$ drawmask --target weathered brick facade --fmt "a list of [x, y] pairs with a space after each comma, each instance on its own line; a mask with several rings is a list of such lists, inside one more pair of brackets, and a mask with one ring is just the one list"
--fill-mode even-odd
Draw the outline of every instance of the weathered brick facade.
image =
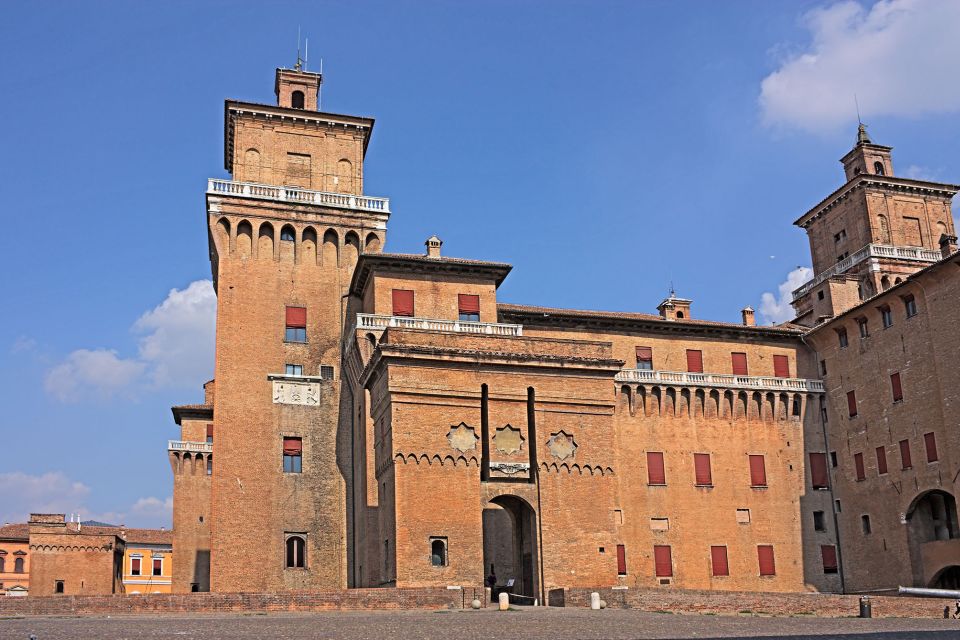
[[[351, 587], [478, 587], [486, 581], [538, 600], [556, 589], [628, 587], [790, 592], [855, 590], [938, 582], [940, 569], [955, 564], [951, 526], [945, 541], [897, 523], [895, 513], [911, 514], [915, 499], [934, 487], [953, 493], [958, 375], [954, 363], [960, 344], [952, 327], [959, 287], [953, 256], [929, 267], [942, 237], [954, 235], [949, 203], [956, 187], [894, 177], [890, 149], [862, 138], [844, 160], [848, 183], [796, 222], [808, 230], [817, 278], [796, 294], [797, 322], [758, 328], [748, 307], [742, 325], [696, 319], [691, 301], [672, 296], [658, 305], [659, 315], [565, 310], [498, 303], [497, 292], [511, 265], [442, 256], [439, 238], [428, 239], [426, 255], [382, 254], [390, 203], [363, 195], [363, 163], [374, 120], [315, 111], [319, 75], [278, 69], [275, 106], [228, 101], [225, 108], [225, 164], [234, 180], [211, 180], [207, 195], [211, 263], [218, 296], [216, 371], [204, 405], [174, 408], [184, 441], [170, 446], [175, 478], [175, 591], [310, 591]], [[852, 453], [896, 444], [911, 438], [917, 471], [892, 472], [884, 483], [856, 484], [844, 477]], [[855, 318], [891, 301], [902, 316], [907, 293], [913, 295], [919, 314], [859, 343]], [[895, 407], [869, 396], [899, 370], [907, 396]], [[876, 512], [876, 533], [860, 541], [852, 510]], [[920, 466], [926, 432], [937, 431], [938, 460]], [[847, 391], [855, 386], [863, 410], [856, 423], [846, 419]], [[841, 353], [833, 346], [840, 323], [848, 326], [850, 347]], [[925, 501], [919, 511], [947, 507]], [[212, 423], [213, 444], [203, 442]]]

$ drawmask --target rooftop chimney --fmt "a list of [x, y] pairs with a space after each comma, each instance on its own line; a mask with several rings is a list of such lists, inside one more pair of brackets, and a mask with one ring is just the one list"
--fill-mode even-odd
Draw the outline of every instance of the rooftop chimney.
[[958, 247], [957, 244], [958, 239], [957, 236], [942, 234], [939, 241], [942, 257], [946, 258], [956, 252]]
[[742, 324], [745, 326], [756, 326], [755, 315], [754, 310], [749, 305], [741, 310], [742, 318]]
[[441, 255], [441, 247], [443, 243], [435, 234], [426, 240], [425, 245], [427, 248], [426, 257], [439, 258]]

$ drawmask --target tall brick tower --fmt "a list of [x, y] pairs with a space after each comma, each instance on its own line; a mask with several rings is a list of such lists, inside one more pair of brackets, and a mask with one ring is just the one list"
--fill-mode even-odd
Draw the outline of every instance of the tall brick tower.
[[838, 315], [942, 257], [941, 242], [956, 242], [950, 202], [956, 191], [956, 186], [900, 177], [894, 174], [891, 147], [874, 144], [861, 123], [855, 145], [841, 160], [845, 171], [846, 183], [794, 222], [808, 232], [815, 278], [795, 291], [793, 303], [799, 322], [810, 327]]
[[316, 111], [321, 75], [298, 69], [277, 69], [275, 80], [276, 105], [225, 101], [225, 166], [233, 180], [209, 180], [207, 198], [210, 257], [218, 299], [210, 537], [210, 588], [214, 591], [289, 590], [346, 587], [346, 530], [351, 436], [338, 429], [339, 415], [351, 402], [341, 401], [340, 343], [344, 322], [344, 299], [360, 252], [380, 252], [390, 208], [387, 199], [363, 196], [363, 161], [374, 123], [373, 119]]

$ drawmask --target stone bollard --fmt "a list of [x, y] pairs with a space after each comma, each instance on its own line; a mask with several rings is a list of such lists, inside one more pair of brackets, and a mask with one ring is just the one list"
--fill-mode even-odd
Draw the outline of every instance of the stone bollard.
[[859, 618], [872, 618], [872, 607], [869, 596], [861, 596], [859, 603]]
[[471, 605], [472, 609], [477, 610], [481, 608], [482, 604], [480, 600], [476, 598], [472, 600]]
[[590, 595], [590, 608], [593, 610], [600, 610], [601, 606], [600, 594], [597, 592], [592, 592]]
[[484, 603], [485, 602], [489, 606], [492, 602], [492, 588], [489, 587], [485, 587], [484, 589], [485, 595]]
[[508, 611], [510, 608], [509, 597], [508, 593], [503, 592], [499, 594], [499, 611]]

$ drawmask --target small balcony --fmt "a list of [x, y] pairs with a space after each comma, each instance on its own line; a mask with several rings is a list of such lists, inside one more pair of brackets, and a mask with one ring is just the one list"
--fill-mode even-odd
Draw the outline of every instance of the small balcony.
[[624, 369], [617, 374], [615, 380], [619, 383], [635, 383], [680, 386], [693, 386], [752, 390], [824, 393], [824, 386], [822, 380], [718, 374], [682, 372], [636, 369]]
[[522, 336], [522, 325], [516, 324], [487, 323], [411, 317], [378, 315], [357, 313], [357, 330], [366, 330], [379, 331], [391, 327], [432, 331], [498, 336]]
[[168, 451], [176, 451], [196, 453], [213, 453], [213, 443], [202, 442], [182, 441], [170, 440], [168, 443]]
[[208, 179], [207, 195], [233, 196], [299, 204], [305, 204], [389, 214], [389, 199], [377, 197], [308, 190], [297, 187], [277, 186], [218, 179]]

